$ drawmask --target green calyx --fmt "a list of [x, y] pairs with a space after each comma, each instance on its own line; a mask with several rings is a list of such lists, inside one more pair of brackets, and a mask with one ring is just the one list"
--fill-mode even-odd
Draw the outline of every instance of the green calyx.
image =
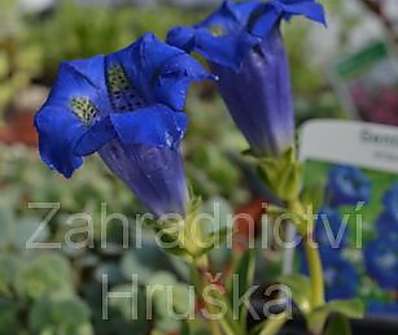
[[284, 201], [290, 202], [298, 198], [302, 190], [303, 178], [303, 168], [301, 163], [297, 160], [296, 156], [295, 149], [291, 147], [286, 153], [279, 157], [266, 157], [258, 159], [258, 169], [265, 183], [274, 194]]
[[193, 262], [214, 248], [214, 238], [206, 232], [200, 218], [202, 203], [201, 199], [192, 197], [189, 203], [186, 216], [182, 219], [176, 219], [172, 217], [157, 221], [153, 227], [156, 233], [161, 246], [166, 252], [185, 258], [188, 262]]

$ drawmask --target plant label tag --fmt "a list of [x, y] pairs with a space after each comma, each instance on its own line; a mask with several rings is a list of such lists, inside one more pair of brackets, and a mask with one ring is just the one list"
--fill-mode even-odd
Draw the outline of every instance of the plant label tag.
[[[398, 128], [361, 122], [328, 120], [324, 121], [311, 121], [305, 124], [301, 132], [301, 147], [300, 157], [304, 165], [304, 187], [303, 196], [304, 202], [314, 204], [314, 240], [318, 244], [323, 264], [327, 300], [361, 298], [365, 305], [368, 315], [384, 318], [398, 318], [398, 312]], [[291, 263], [294, 271], [308, 272], [303, 252], [298, 252]]]

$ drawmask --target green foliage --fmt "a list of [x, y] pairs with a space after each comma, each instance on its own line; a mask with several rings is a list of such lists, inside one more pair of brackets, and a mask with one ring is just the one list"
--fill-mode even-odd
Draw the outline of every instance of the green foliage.
[[[329, 317], [333, 316], [329, 325], [329, 329], [327, 334], [338, 334], [336, 333], [330, 333], [335, 327], [347, 329], [346, 318], [357, 319], [364, 317], [364, 305], [360, 299], [346, 300], [333, 300], [326, 303], [321, 306], [314, 307], [311, 303], [312, 290], [309, 278], [305, 276], [297, 274], [291, 274], [293, 275], [283, 276], [278, 279], [280, 283], [288, 286], [291, 292], [293, 300], [304, 316], [307, 322], [309, 329], [315, 334], [320, 334], [324, 328], [325, 324]], [[341, 334], [349, 334], [342, 331]]]
[[193, 314], [195, 301], [190, 291], [188, 286], [177, 282], [174, 276], [166, 272], [157, 272], [148, 283], [146, 290], [149, 294], [149, 298], [154, 302], [154, 308], [157, 319], [155, 327], [158, 331], [166, 333], [179, 330], [181, 326], [180, 322], [178, 320], [179, 316], [189, 315], [189, 313]]
[[66, 259], [61, 256], [54, 253], [49, 254], [37, 255], [32, 260], [28, 260], [20, 270], [16, 277], [15, 288], [19, 295], [34, 299], [36, 299], [50, 295], [60, 297], [68, 296], [72, 294], [72, 275], [70, 266]]
[[[236, 269], [236, 274], [238, 279], [238, 283], [236, 283], [238, 286], [239, 297], [241, 297], [250, 289], [253, 284], [255, 271], [255, 259], [256, 253], [255, 249], [249, 249], [242, 255], [238, 262]], [[241, 306], [239, 313], [239, 319], [242, 326], [242, 330], [246, 330], [246, 320], [248, 311], [245, 304]], [[248, 300], [250, 297], [247, 297]]]
[[42, 62], [44, 75], [46, 80], [53, 80], [59, 61], [90, 57], [97, 54], [110, 53], [128, 45], [134, 40], [144, 33], [150, 31], [163, 38], [167, 30], [174, 25], [178, 17], [181, 24], [192, 23], [197, 14], [187, 11], [184, 16], [179, 16], [179, 11], [175, 9], [166, 7], [162, 8], [141, 8], [137, 7], [125, 8], [106, 8], [91, 6], [78, 6], [70, 1], [61, 1], [52, 17], [35, 27], [33, 35], [37, 43], [43, 46]]
[[17, 333], [20, 329], [18, 318], [18, 305], [16, 304], [12, 301], [1, 298], [0, 301], [0, 334], [3, 335], [7, 335], [11, 329], [15, 331]]
[[7, 297], [12, 297], [15, 282], [17, 278], [17, 275], [20, 271], [21, 267], [23, 263], [18, 257], [12, 254], [4, 254], [6, 253], [0, 255], [0, 296]]
[[351, 335], [351, 329], [349, 321], [344, 315], [341, 315], [337, 314], [332, 317], [328, 323], [325, 335], [334, 335], [338, 334], [345, 335]]
[[75, 298], [56, 300], [50, 300], [44, 297], [34, 303], [31, 311], [29, 323], [32, 330], [33, 331], [38, 334], [53, 335], [66, 335], [70, 334], [83, 335], [90, 335], [94, 334], [90, 323], [90, 312], [86, 304]]
[[309, 278], [305, 276], [298, 274], [293, 274], [288, 276], [283, 276], [278, 278], [278, 282], [287, 286], [288, 286], [291, 291], [293, 300], [296, 304], [302, 313], [307, 314], [311, 311], [311, 301], [310, 303], [311, 296], [311, 288]]
[[308, 324], [309, 329], [316, 333], [316, 334], [321, 332], [329, 316], [333, 314], [338, 314], [348, 318], [354, 319], [358, 319], [363, 318], [364, 314], [364, 305], [360, 299], [354, 299], [352, 300], [335, 300], [331, 301], [324, 305], [316, 308], [311, 311], [311, 313], [306, 316]]

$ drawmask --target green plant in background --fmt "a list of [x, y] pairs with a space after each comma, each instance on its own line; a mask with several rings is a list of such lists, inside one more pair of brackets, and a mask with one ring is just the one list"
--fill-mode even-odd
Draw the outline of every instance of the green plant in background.
[[32, 44], [29, 40], [27, 27], [20, 14], [17, 10], [17, 3], [14, 1], [3, 1], [0, 5], [0, 18], [1, 22], [0, 31], [0, 118], [8, 105], [17, 93], [28, 86], [33, 78], [40, 72], [41, 56], [41, 48]]
[[[101, 275], [108, 274], [110, 284], [109, 292], [131, 290], [131, 276], [138, 273], [141, 280], [139, 285], [141, 291], [150, 280], [152, 285], [179, 281], [175, 300], [178, 305], [186, 302], [184, 294], [179, 292], [186, 290], [185, 282], [189, 277], [189, 269], [175, 257], [163, 253], [153, 241], [154, 237], [148, 230], [144, 234], [144, 248], [134, 249], [134, 218], [141, 210], [124, 186], [113, 179], [95, 157], [87, 161], [87, 168], [80, 171], [69, 183], [50, 173], [38, 160], [36, 154], [27, 148], [2, 146], [0, 152], [0, 178], [2, 185], [0, 216], [2, 235], [0, 242], [0, 334], [9, 334], [9, 329], [15, 329], [15, 334], [116, 334], [130, 334], [134, 330], [139, 334], [153, 327], [143, 318], [131, 322], [131, 302], [110, 298], [109, 321], [102, 320], [101, 299]], [[122, 213], [131, 218], [131, 249], [122, 249], [123, 233], [118, 222], [110, 222], [107, 226], [108, 249], [87, 248], [75, 251], [65, 247], [65, 237], [74, 228], [85, 227], [84, 223], [73, 227], [65, 223], [70, 214], [84, 212], [91, 213], [98, 223], [103, 202], [107, 204], [107, 215]], [[47, 214], [48, 209], [29, 208], [28, 202], [61, 202], [61, 208], [45, 229], [35, 236], [35, 243], [61, 243], [61, 249], [38, 252], [26, 248], [26, 243]], [[155, 327], [160, 333], [179, 329], [181, 323], [162, 320], [161, 307], [159, 312], [154, 311], [155, 317], [160, 312], [160, 318]], [[101, 245], [100, 226], [94, 229], [94, 245]], [[72, 236], [75, 242], [88, 238], [83, 231], [82, 236], [77, 233]], [[208, 200], [205, 207], [212, 209], [216, 198]], [[226, 217], [233, 214], [229, 207], [222, 213]], [[157, 303], [162, 304], [161, 298], [155, 298], [155, 310]], [[195, 326], [199, 330], [203, 328], [200, 324]], [[140, 299], [146, 299], [144, 294]]]
[[60, 60], [68, 60], [89, 57], [98, 54], [106, 54], [126, 46], [133, 40], [144, 33], [150, 31], [161, 37], [177, 18], [190, 22], [199, 14], [188, 10], [182, 15], [181, 11], [172, 7], [131, 7], [113, 8], [78, 5], [70, 1], [62, 1], [56, 6], [54, 14], [38, 24], [32, 23], [32, 30], [31, 37], [42, 50], [43, 79], [47, 83], [51, 83], [54, 79]]

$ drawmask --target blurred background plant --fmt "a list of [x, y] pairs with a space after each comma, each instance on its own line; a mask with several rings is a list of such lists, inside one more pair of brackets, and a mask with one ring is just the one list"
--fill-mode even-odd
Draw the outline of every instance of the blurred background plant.
[[[131, 195], [105, 168], [95, 157], [88, 160], [88, 166], [67, 182], [47, 169], [39, 160], [36, 148], [36, 137], [32, 124], [33, 114], [45, 99], [60, 61], [107, 53], [125, 46], [145, 32], [152, 31], [162, 38], [173, 25], [194, 23], [219, 1], [134, 1], [78, 1], [0, 0], [0, 279], [0, 334], [22, 334], [58, 335], [121, 334], [175, 334], [180, 325], [165, 318], [162, 295], [154, 296], [155, 322], [148, 322], [142, 317], [135, 322], [129, 321], [129, 302], [118, 299], [110, 303], [110, 321], [101, 320], [101, 280], [103, 274], [109, 274], [109, 291], [127, 291], [133, 273], [139, 272], [143, 282], [174, 284], [177, 305], [186, 302], [186, 268], [173, 258], [162, 253], [153, 243], [149, 232], [145, 233], [144, 249], [121, 248], [123, 228], [116, 221], [107, 225], [108, 248], [101, 248], [97, 229], [92, 247], [81, 250], [63, 247], [56, 250], [26, 249], [25, 243], [38, 227], [47, 210], [29, 208], [29, 202], [60, 202], [61, 208], [49, 226], [41, 230], [35, 242], [63, 242], [74, 227], [73, 242], [85, 241], [87, 232], [67, 222], [68, 214], [89, 213], [99, 222], [102, 202], [107, 204], [107, 213], [122, 213], [132, 218], [129, 227], [134, 241], [134, 216], [143, 210]], [[233, 153], [246, 149], [246, 143], [230, 121], [212, 83], [194, 86], [186, 108], [192, 123], [184, 145], [187, 173], [195, 193], [202, 196], [208, 208], [216, 200], [222, 199], [224, 213], [246, 211], [257, 218], [261, 215], [261, 203], [257, 200], [267, 196], [251, 167], [238, 160]], [[339, 55], [359, 49], [369, 39], [383, 37], [383, 23], [359, 1], [330, 0], [324, 2], [330, 13], [329, 31], [314, 31], [304, 22], [294, 26], [285, 25], [299, 124], [311, 118], [349, 118], [327, 75], [328, 65]], [[268, 278], [262, 270], [258, 282], [272, 282], [274, 273], [278, 273], [280, 256], [274, 249], [262, 253], [261, 267], [268, 266]], [[232, 257], [226, 250], [219, 250], [211, 256], [213, 265], [219, 267]], [[195, 334], [206, 334], [199, 324]]]

